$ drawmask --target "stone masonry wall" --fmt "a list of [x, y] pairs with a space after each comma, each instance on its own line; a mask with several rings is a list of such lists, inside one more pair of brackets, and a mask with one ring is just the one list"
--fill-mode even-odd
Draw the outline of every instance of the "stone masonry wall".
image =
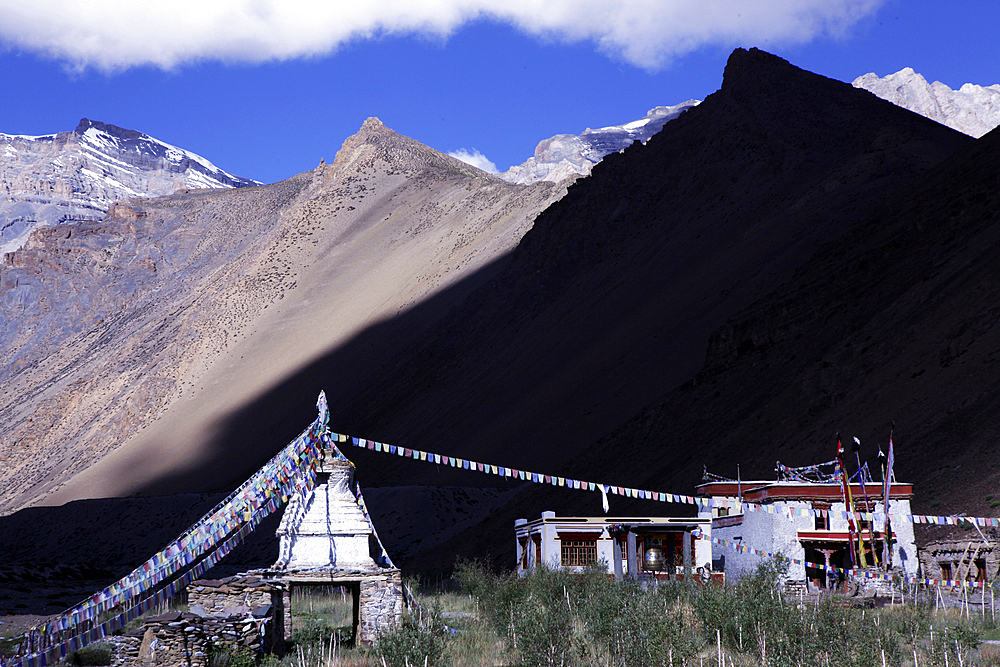
[[[936, 579], [969, 580], [973, 581], [981, 579], [991, 580], [997, 576], [1000, 569], [1000, 546], [994, 541], [986, 545], [977, 533], [974, 538], [959, 540], [940, 540], [928, 543], [919, 552], [921, 569], [925, 578]], [[942, 565], [948, 566], [951, 575], [945, 576]], [[985, 565], [985, 571], [980, 573], [979, 565]]]
[[190, 605], [199, 605], [209, 615], [220, 614], [227, 609], [242, 607], [249, 609], [272, 604], [272, 593], [281, 586], [272, 581], [266, 581], [258, 576], [244, 574], [217, 580], [196, 580], [187, 587], [188, 601]]
[[261, 617], [221, 616], [203, 616], [191, 613], [175, 611], [146, 619], [141, 645], [137, 654], [127, 664], [137, 667], [208, 667], [211, 647], [229, 647], [233, 649], [248, 649], [255, 657], [271, 648], [270, 616]]
[[375, 642], [380, 634], [401, 622], [403, 609], [403, 601], [401, 573], [397, 570], [380, 577], [360, 581], [360, 617], [359, 640], [361, 644], [369, 645]]

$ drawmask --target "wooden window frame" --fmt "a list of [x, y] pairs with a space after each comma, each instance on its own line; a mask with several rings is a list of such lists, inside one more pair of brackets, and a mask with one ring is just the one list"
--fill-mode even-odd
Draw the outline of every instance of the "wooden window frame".
[[597, 543], [598, 535], [577, 534], [569, 535], [560, 535], [560, 563], [562, 567], [585, 567], [596, 565], [598, 561], [597, 554]]

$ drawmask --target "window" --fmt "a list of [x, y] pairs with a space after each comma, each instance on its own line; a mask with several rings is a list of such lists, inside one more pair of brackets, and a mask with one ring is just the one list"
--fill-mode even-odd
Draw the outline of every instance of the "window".
[[865, 502], [855, 501], [855, 510], [860, 514], [855, 517], [858, 525], [858, 530], [863, 531], [870, 531], [872, 527], [870, 518], [869, 520], [860, 515], [867, 513], [871, 513], [872, 509]]
[[561, 566], [589, 566], [597, 563], [597, 549], [596, 538], [590, 539], [561, 539]]
[[827, 514], [823, 514], [822, 511], [830, 511], [830, 504], [823, 502], [814, 502], [811, 509], [819, 511], [814, 516], [814, 530], [830, 530], [829, 515]]

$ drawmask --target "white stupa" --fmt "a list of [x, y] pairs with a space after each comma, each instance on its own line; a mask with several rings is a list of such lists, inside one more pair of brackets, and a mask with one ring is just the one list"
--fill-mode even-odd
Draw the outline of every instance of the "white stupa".
[[274, 566], [275, 570], [307, 570], [376, 571], [380, 569], [372, 557], [372, 544], [377, 545], [371, 525], [361, 507], [354, 477], [354, 465], [335, 450], [323, 449], [315, 488], [304, 495], [295, 495], [290, 500], [277, 532], [280, 542], [279, 558]]

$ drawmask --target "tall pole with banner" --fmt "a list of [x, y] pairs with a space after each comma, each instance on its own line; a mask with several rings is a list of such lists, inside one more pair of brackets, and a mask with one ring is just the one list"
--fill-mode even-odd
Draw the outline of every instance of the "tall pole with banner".
[[856, 525], [854, 520], [853, 507], [844, 457], [844, 449], [842, 445], [840, 433], [837, 433], [837, 464], [840, 470], [843, 496], [844, 499], [849, 531], [849, 536], [848, 540], [850, 557], [852, 566], [857, 566], [860, 564], [864, 568], [863, 553], [862, 549], [860, 562], [855, 543], [857, 535]]
[[888, 453], [887, 458], [883, 472], [883, 507], [885, 515], [885, 525], [883, 542], [885, 551], [884, 560], [885, 566], [887, 570], [891, 567], [892, 553], [892, 542], [891, 523], [889, 511], [890, 494], [892, 477], [892, 470], [894, 463], [894, 453], [892, 436], [894, 428], [894, 422], [893, 420], [890, 430]]
[[[867, 494], [864, 477], [864, 472], [860, 460], [860, 453], [861, 444], [859, 438], [854, 437], [854, 444], [852, 448], [856, 456], [858, 468], [858, 477], [865, 503], [866, 512], [873, 514], [874, 508], [869, 501]], [[875, 546], [874, 515], [869, 526], [871, 552], [874, 566], [878, 567], [878, 558]], [[862, 552], [864, 551], [863, 540], [863, 531], [859, 532], [859, 542]]]

